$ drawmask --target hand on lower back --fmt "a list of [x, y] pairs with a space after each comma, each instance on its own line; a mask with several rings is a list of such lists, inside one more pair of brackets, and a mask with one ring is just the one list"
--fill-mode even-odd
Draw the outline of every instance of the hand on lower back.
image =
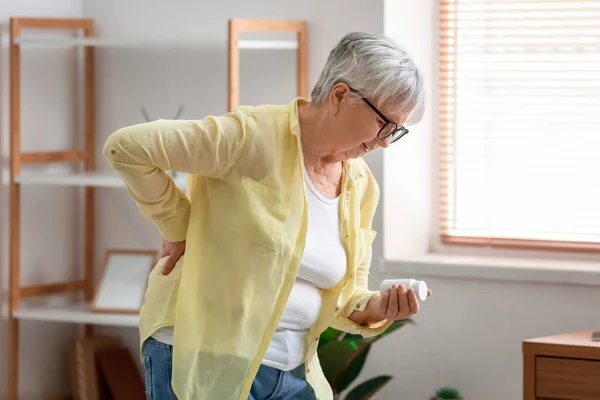
[[180, 257], [185, 254], [186, 241], [177, 242], [173, 243], [163, 238], [162, 243], [162, 253], [161, 257], [168, 257], [164, 264], [160, 274], [167, 275], [172, 271]]

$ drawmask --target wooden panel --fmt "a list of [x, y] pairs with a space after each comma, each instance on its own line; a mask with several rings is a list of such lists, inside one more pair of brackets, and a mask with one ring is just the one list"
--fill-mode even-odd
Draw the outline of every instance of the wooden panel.
[[93, 26], [93, 19], [70, 19], [48, 18], [11, 18], [12, 21], [17, 29], [83, 29], [90, 26]]
[[[85, 168], [86, 172], [92, 172], [96, 170], [95, 149], [95, 126], [96, 122], [95, 113], [95, 49], [92, 47], [86, 47], [84, 51], [85, 100]], [[84, 289], [86, 301], [91, 301], [94, 292], [95, 272], [95, 235], [96, 231], [95, 216], [95, 189], [92, 187], [85, 187], [85, 242], [84, 263], [85, 267], [84, 276]], [[95, 37], [95, 30], [93, 24], [88, 24], [84, 31], [85, 38], [91, 38]], [[85, 325], [84, 330], [85, 337], [89, 337], [93, 335], [93, 325]]]
[[536, 395], [542, 397], [553, 399], [584, 400], [596, 400], [600, 399], [600, 361], [592, 361], [576, 359], [557, 358], [547, 357], [537, 357], [536, 362]]
[[115, 399], [140, 400], [146, 399], [145, 385], [137, 369], [136, 364], [131, 355], [128, 349], [124, 348], [118, 349], [106, 349], [97, 353], [97, 361], [100, 371], [108, 385], [112, 394]]
[[298, 47], [297, 58], [297, 71], [298, 75], [297, 80], [297, 95], [303, 97], [307, 97], [308, 93], [307, 74], [307, 67], [308, 63], [307, 58], [307, 27], [304, 22], [297, 34]]
[[9, 250], [9, 295], [8, 342], [8, 365], [5, 379], [7, 400], [18, 400], [19, 338], [19, 322], [14, 318], [13, 311], [19, 307], [19, 293], [20, 271], [19, 267], [20, 257], [20, 189], [15, 182], [15, 176], [19, 175], [20, 171], [19, 154], [20, 148], [20, 48], [13, 43], [14, 38], [18, 36], [20, 32], [19, 26], [14, 19], [10, 19], [9, 26], [10, 37], [9, 54], [10, 65], [9, 76], [9, 90], [10, 112], [9, 116], [10, 134], [10, 221]]
[[305, 28], [305, 24], [303, 21], [289, 20], [267, 20], [245, 19], [234, 19], [233, 21], [236, 27], [240, 31], [299, 31]]
[[535, 393], [535, 355], [525, 354], [523, 357], [523, 400], [536, 400]]
[[239, 30], [234, 20], [230, 20], [228, 24], [228, 111], [232, 111], [239, 104], [239, 59], [238, 40]]
[[23, 163], [38, 163], [61, 162], [68, 162], [83, 161], [85, 158], [85, 153], [81, 150], [68, 150], [66, 151], [44, 152], [27, 152], [21, 153], [20, 157], [22, 158], [19, 160]]
[[84, 285], [84, 281], [74, 281], [70, 282], [54, 284], [41, 285], [25, 287], [20, 287], [20, 297], [22, 298], [56, 294], [65, 293], [69, 293], [76, 292], [83, 289]]
[[8, 324], [8, 344], [7, 357], [8, 365], [7, 374], [5, 380], [2, 384], [7, 384], [7, 400], [18, 400], [18, 390], [19, 344], [19, 321], [13, 317], [11, 312]]

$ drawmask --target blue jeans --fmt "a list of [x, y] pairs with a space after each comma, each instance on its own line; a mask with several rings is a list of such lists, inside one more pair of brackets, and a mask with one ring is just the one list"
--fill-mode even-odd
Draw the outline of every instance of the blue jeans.
[[[291, 371], [281, 371], [277, 369], [261, 365], [253, 382], [248, 400], [315, 400], [316, 396], [313, 389], [306, 380], [304, 364]], [[172, 346], [158, 341], [150, 337], [144, 342], [142, 350], [145, 373], [146, 396], [148, 400], [178, 400], [171, 387], [172, 369], [172, 356], [173, 350]]]

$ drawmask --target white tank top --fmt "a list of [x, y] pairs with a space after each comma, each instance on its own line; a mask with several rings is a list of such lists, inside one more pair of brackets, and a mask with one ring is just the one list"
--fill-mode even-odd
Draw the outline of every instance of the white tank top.
[[339, 199], [329, 199], [322, 196], [314, 186], [304, 170], [306, 186], [308, 209], [308, 227], [305, 247], [298, 275], [283, 313], [282, 317], [263, 360], [262, 364], [285, 371], [294, 369], [303, 363], [306, 350], [306, 337], [311, 326], [315, 324], [321, 309], [321, 296], [320, 289], [327, 289], [335, 286], [343, 277], [346, 271], [346, 256], [341, 239], [339, 227]]

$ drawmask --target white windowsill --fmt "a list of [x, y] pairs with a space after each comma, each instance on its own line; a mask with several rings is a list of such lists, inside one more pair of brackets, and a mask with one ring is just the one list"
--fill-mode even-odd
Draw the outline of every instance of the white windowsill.
[[385, 260], [382, 272], [387, 275], [401, 275], [405, 277], [434, 276], [439, 277], [468, 278], [492, 280], [527, 282], [590, 285], [600, 285], [600, 262], [539, 259], [508, 258], [435, 254], [428, 254], [422, 256], [410, 257], [400, 260]]

